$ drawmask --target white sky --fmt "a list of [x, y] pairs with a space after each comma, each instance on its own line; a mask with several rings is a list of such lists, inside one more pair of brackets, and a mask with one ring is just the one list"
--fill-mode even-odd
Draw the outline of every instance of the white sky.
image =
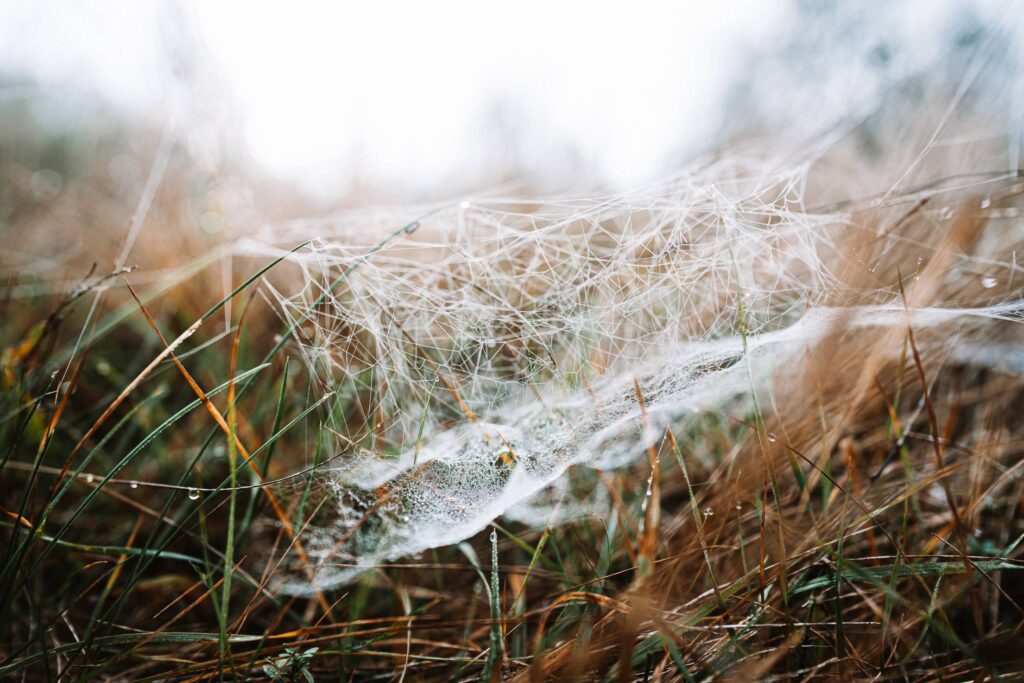
[[698, 141], [716, 128], [719, 98], [737, 58], [737, 47], [766, 36], [778, 14], [763, 11], [772, 3], [742, 2], [701, 3], [487, 2], [385, 2], [325, 4], [305, 1], [251, 5], [243, 19], [229, 3], [200, 4], [198, 15], [211, 54], [220, 63], [245, 113], [247, 134], [255, 154], [271, 166], [300, 176], [325, 177], [358, 169], [372, 177], [401, 182], [459, 176], [477, 164], [489, 110], [501, 101], [521, 117], [538, 155], [543, 155], [544, 139], [573, 143], [614, 183], [639, 183], [658, 173], [669, 146]]
[[[272, 172], [324, 192], [341, 188], [356, 174], [374, 184], [416, 189], [473, 184], [495, 152], [487, 147], [499, 135], [489, 114], [500, 104], [514, 116], [527, 156], [542, 166], [546, 155], [567, 144], [578, 149], [589, 172], [618, 186], [638, 184], [662, 175], [670, 154], [703, 147], [721, 122], [723, 94], [747, 50], [765, 46], [787, 18], [779, 3], [754, 1], [601, 3], [572, 0], [493, 3], [467, 1], [335, 3], [296, 0], [286, 3], [210, 1], [196, 2], [182, 15], [197, 28], [203, 48], [197, 57], [200, 71], [216, 75], [213, 97], [231, 103], [253, 156]], [[167, 35], [168, 6], [157, 2], [12, 2], [0, 2], [0, 64], [28, 71], [55, 85], [91, 88], [158, 121], [175, 109], [161, 51]]]

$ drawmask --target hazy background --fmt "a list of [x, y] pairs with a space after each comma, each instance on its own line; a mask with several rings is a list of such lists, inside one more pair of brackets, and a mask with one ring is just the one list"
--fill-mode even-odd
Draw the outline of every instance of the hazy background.
[[[954, 57], [983, 40], [1003, 40], [1002, 64], [982, 68], [1016, 69], [1020, 59], [1021, 3], [918, 0], [906, 2], [775, 2], [659, 3], [529, 2], [505, 4], [471, 2], [277, 3], [203, 2], [50, 2], [0, 2], [0, 105], [28, 109], [37, 125], [59, 129], [87, 117], [115, 115], [183, 140], [194, 157], [214, 169], [227, 155], [328, 199], [363, 190], [392, 201], [412, 201], [492, 188], [508, 180], [553, 192], [585, 187], [625, 189], [657, 179], [697, 154], [744, 135], [807, 136], [870, 112], [891, 88], [920, 74], [941, 72], [953, 88], [971, 69]], [[1007, 111], [1010, 120], [1022, 121], [1022, 111]]]

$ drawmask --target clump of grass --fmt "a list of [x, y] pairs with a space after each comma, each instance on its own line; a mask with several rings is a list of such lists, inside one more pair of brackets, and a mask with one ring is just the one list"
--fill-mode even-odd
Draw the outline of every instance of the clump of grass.
[[[138, 248], [174, 260], [165, 268], [89, 270], [77, 288], [52, 287], [54, 276], [12, 269], [0, 329], [0, 676], [14, 680], [334, 680], [568, 680], [979, 679], [1024, 676], [1021, 626], [1024, 597], [1020, 323], [1021, 175], [943, 168], [922, 184], [815, 210], [798, 173], [751, 187], [738, 171], [764, 169], [746, 158], [706, 185], [690, 174], [639, 208], [623, 201], [539, 203], [496, 201], [432, 208], [390, 225], [358, 251], [331, 235], [310, 245], [307, 224], [271, 234], [291, 243], [263, 257], [227, 238], [214, 258], [147, 244], [144, 225]], [[498, 499], [527, 472], [545, 471], [527, 511], [498, 503], [449, 475], [461, 466], [437, 445], [455, 433], [480, 446], [475, 455]], [[468, 210], [478, 229], [504, 246], [481, 272], [463, 244], [440, 240]], [[604, 429], [615, 418], [625, 425], [594, 454], [575, 441], [571, 457], [531, 435]], [[722, 351], [672, 365], [640, 330]], [[516, 384], [523, 403], [539, 407], [534, 433], [509, 418], [492, 387]], [[631, 312], [585, 339], [566, 323], [604, 309]], [[489, 524], [440, 530], [433, 497]], [[563, 390], [594, 399], [577, 412], [560, 411], [551, 398]], [[227, 292], [215, 296], [211, 268], [230, 258]], [[703, 390], [726, 387], [694, 409], [683, 389]], [[457, 329], [482, 311], [501, 329]], [[411, 530], [418, 543], [387, 548], [388, 533]], [[356, 481], [370, 462], [390, 473], [372, 484]], [[546, 292], [569, 281], [576, 299], [545, 300]], [[152, 209], [162, 216], [179, 198], [157, 195]], [[663, 361], [645, 376], [639, 360]], [[725, 189], [737, 190], [743, 202], [725, 202]], [[541, 247], [559, 245], [558, 263]], [[694, 315], [678, 320], [681, 301]]]

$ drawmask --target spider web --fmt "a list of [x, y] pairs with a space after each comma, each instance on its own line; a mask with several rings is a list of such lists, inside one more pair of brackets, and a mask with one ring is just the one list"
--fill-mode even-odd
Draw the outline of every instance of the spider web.
[[[885, 287], [852, 286], [839, 270], [853, 260], [869, 273], [902, 270], [914, 278], [936, 253], [956, 197], [939, 186], [873, 202], [882, 217], [867, 249], [851, 252], [850, 234], [874, 231], [856, 218], [857, 207], [815, 212], [804, 205], [809, 165], [739, 156], [715, 160], [638, 193], [577, 200], [476, 199], [404, 212], [382, 209], [290, 224], [242, 245], [243, 252], [278, 253], [266, 246], [318, 236], [309, 248], [290, 257], [303, 273], [296, 291], [272, 289], [286, 323], [304, 318], [296, 344], [320, 392], [336, 392], [335, 406], [327, 419], [338, 453], [316, 489], [328, 512], [303, 542], [315, 566], [313, 578], [297, 571], [283, 588], [297, 593], [344, 583], [377, 564], [469, 538], [501, 515], [533, 524], [550, 523], [605, 506], [599, 490], [582, 497], [570, 491], [564, 474], [572, 465], [607, 470], [633, 463], [649, 444], [703, 412], [727, 409], [748, 416], [753, 399], [786, 364], [803, 362], [808, 347], [838, 324], [885, 327], [913, 317], [914, 326], [959, 325], [964, 318], [1017, 320], [1020, 306], [1008, 300], [981, 307], [918, 308], [906, 314], [891, 279]], [[1014, 269], [996, 241], [987, 254], [961, 255], [943, 287], [982, 291]], [[410, 220], [413, 227], [375, 252], [381, 236]], [[920, 213], [922, 228], [891, 229], [911, 213]], [[932, 202], [924, 212], [918, 204], [924, 196]]]

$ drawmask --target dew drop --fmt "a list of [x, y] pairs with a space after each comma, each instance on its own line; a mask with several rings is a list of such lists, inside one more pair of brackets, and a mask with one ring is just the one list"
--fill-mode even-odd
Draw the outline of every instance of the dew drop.
[[984, 276], [981, 280], [981, 284], [983, 288], [990, 289], [994, 287], [998, 284], [997, 279], [993, 277], [989, 276]]
[[199, 499], [200, 495], [199, 491], [195, 488], [190, 488], [188, 491], [188, 498], [194, 501]]
[[219, 212], [212, 210], [204, 212], [200, 218], [200, 227], [204, 233], [211, 235], [215, 235], [220, 232], [224, 224], [224, 218]]
[[775, 443], [777, 440], [775, 436], [769, 435], [768, 437], [768, 441], [772, 443]]
[[985, 209], [985, 208], [989, 208], [991, 206], [991, 202], [990, 198], [986, 197], [980, 201], [980, 208]]
[[712, 508], [708, 507], [703, 510], [703, 514], [705, 517], [709, 517], [714, 515], [714, 512]]
[[88, 474], [85, 479], [87, 483], [93, 483], [95, 479], [94, 475], [90, 474]]
[[137, 481], [131, 481], [129, 485], [131, 489], [137, 489], [139, 485]]

